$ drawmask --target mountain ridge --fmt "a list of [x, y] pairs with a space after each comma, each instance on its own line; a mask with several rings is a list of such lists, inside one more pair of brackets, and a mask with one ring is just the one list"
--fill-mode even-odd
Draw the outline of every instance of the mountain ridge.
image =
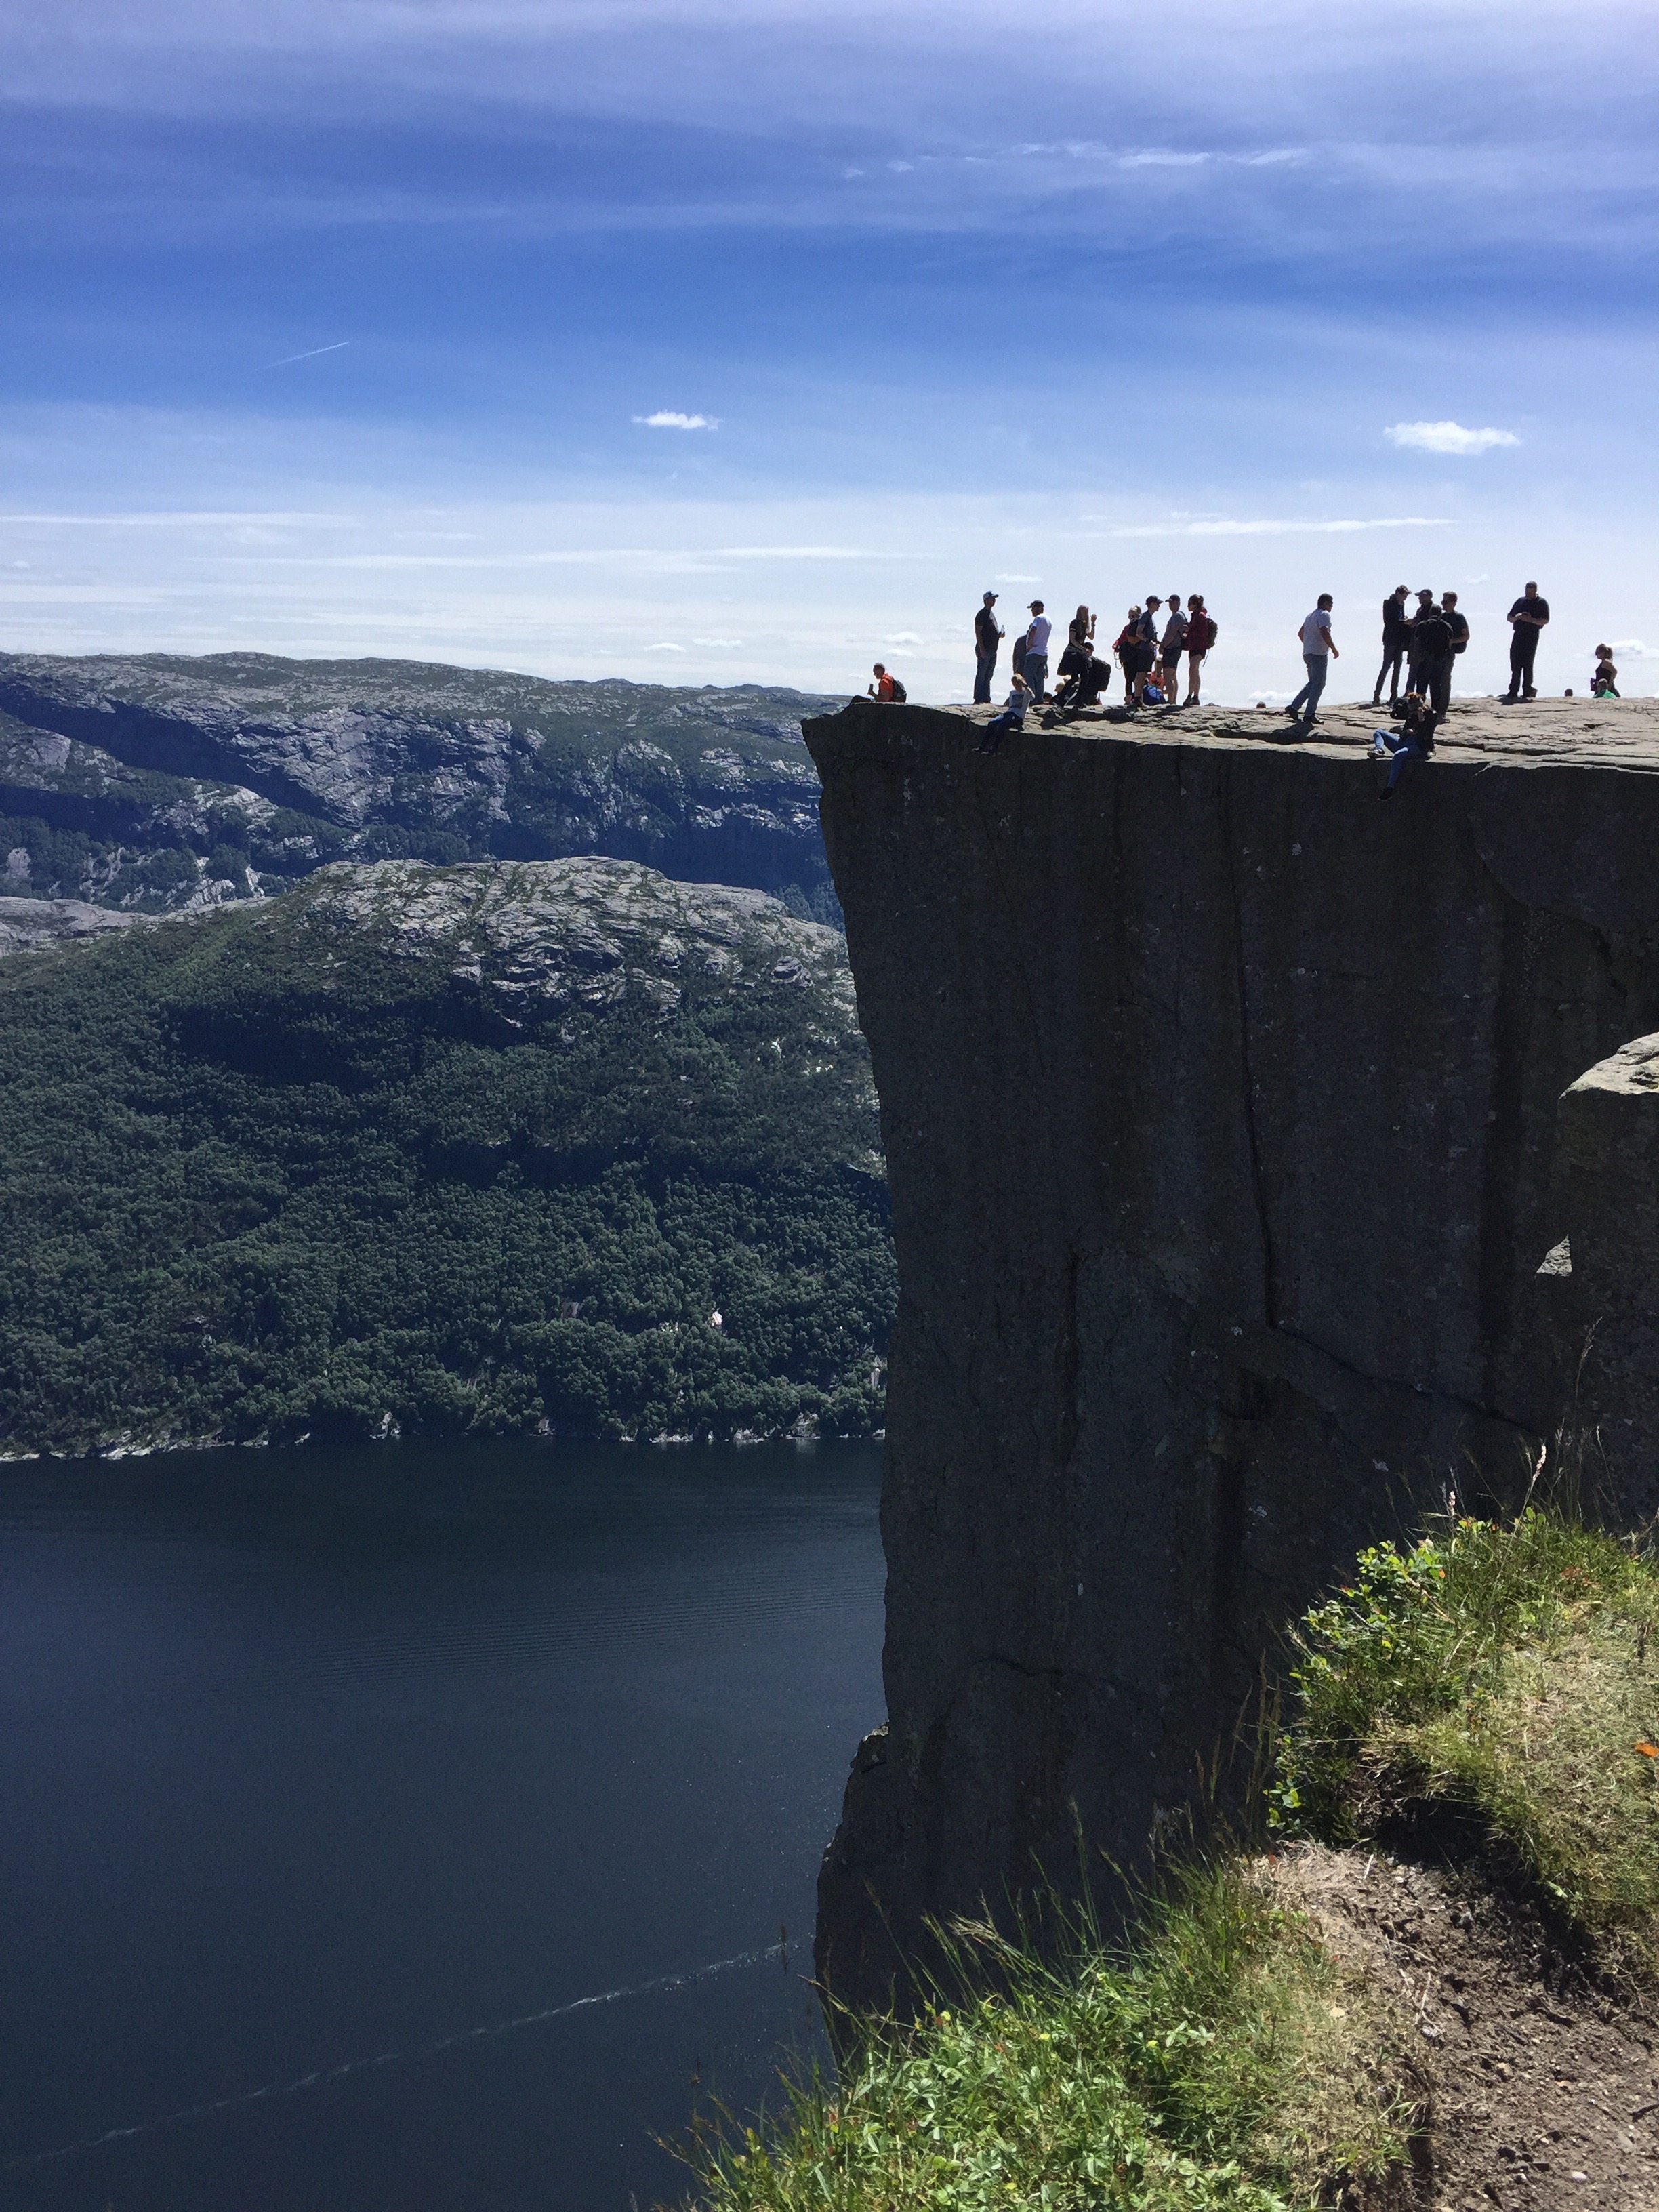
[[208, 881], [228, 883], [232, 897], [286, 886], [316, 866], [336, 860], [550, 860], [588, 851], [638, 862], [683, 880], [728, 882], [775, 893], [804, 918], [838, 923], [817, 818], [817, 777], [800, 738], [800, 718], [830, 703], [805, 694], [759, 686], [674, 688], [607, 678], [586, 683], [397, 660], [299, 661], [252, 653], [210, 655], [0, 656], [0, 829], [14, 891], [158, 910], [185, 902]]

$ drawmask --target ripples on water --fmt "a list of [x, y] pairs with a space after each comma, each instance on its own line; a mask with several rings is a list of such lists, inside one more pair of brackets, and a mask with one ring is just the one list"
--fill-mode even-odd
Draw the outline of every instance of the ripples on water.
[[866, 1448], [646, 1450], [514, 1443], [24, 1464], [0, 1474], [0, 2202], [19, 2208], [115, 2207], [115, 2212], [593, 2212], [679, 2193], [684, 2177], [650, 2137], [684, 2130], [696, 2074], [740, 2105], [763, 2093], [781, 2047], [813, 2047], [817, 2024], [806, 1988], [812, 1881], [855, 1738], [879, 1713], [878, 1454]]

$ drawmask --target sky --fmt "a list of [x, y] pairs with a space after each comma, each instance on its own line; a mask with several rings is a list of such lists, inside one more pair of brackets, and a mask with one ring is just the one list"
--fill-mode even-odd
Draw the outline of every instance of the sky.
[[1220, 629], [1206, 680], [1218, 699], [1282, 701], [1302, 680], [1295, 629], [1320, 591], [1335, 594], [1336, 697], [1370, 697], [1382, 596], [1398, 583], [1458, 590], [1474, 633], [1459, 683], [1485, 691], [1505, 680], [1508, 605], [1535, 577], [1553, 605], [1540, 687], [1587, 689], [1595, 645], [1613, 643], [1627, 694], [1659, 691], [1658, 386], [1659, 55], [1650, 3], [1200, 1], [1164, 10], [1060, 0], [811, 7], [781, 0], [0, 0], [0, 648], [376, 654], [644, 681], [860, 689], [880, 657], [923, 699], [968, 695], [972, 613], [988, 588], [1011, 631], [1034, 595], [1063, 615], [1086, 600], [1111, 635], [1131, 601], [1202, 590]]

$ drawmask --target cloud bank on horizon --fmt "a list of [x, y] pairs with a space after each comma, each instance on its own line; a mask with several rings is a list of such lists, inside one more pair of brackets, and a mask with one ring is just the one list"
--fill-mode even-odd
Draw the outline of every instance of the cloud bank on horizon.
[[829, 11], [792, 0], [64, 0], [6, 15], [0, 109], [8, 335], [0, 354], [0, 645], [426, 653], [544, 669], [850, 686], [885, 639], [912, 637], [913, 697], [962, 692], [965, 613], [999, 574], [1113, 609], [1162, 579], [1228, 605], [1221, 690], [1263, 696], [1282, 673], [1284, 639], [1318, 588], [1372, 601], [1407, 573], [1490, 598], [1494, 653], [1516, 561], [1551, 580], [1553, 652], [1607, 635], [1659, 635], [1659, 566], [1645, 523], [1659, 477], [1650, 400], [1659, 150], [1650, 121], [1659, 67], [1644, 0], [1331, 11], [1308, 0], [1197, 1], [1146, 40], [1127, 6], [1040, 0], [1015, 23], [987, 0]]

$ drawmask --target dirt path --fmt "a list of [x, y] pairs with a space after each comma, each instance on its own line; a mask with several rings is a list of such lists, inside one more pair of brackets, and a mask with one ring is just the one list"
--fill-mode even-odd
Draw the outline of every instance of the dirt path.
[[1534, 1908], [1502, 1904], [1465, 1873], [1440, 1871], [1376, 1853], [1338, 1853], [1304, 1845], [1275, 1861], [1271, 1876], [1283, 1894], [1316, 1917], [1335, 1956], [1360, 1968], [1379, 1996], [1390, 1993], [1407, 2020], [1429, 2118], [1414, 2202], [1442, 2212], [1659, 2212], [1659, 2069], [1653, 2049], [1655, 2023], [1619, 2008], [1554, 1946]]

